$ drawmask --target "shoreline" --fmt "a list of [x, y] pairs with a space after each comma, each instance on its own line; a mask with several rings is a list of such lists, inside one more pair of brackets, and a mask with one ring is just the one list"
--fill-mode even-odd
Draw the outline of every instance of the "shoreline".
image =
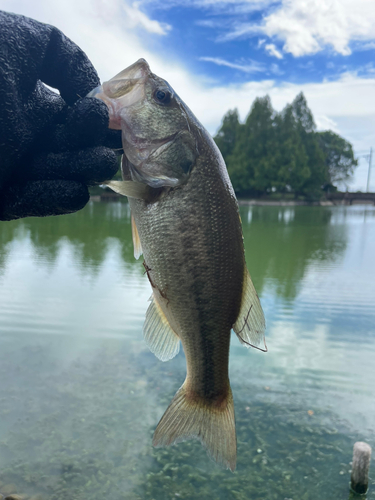
[[[272, 200], [266, 200], [248, 199], [250, 200], [239, 199], [237, 203], [241, 206], [279, 206], [283, 207], [302, 206], [321, 206], [325, 207], [338, 206], [348, 206], [348, 203], [334, 203], [330, 200], [318, 201], [311, 202], [298, 200], [294, 201]], [[116, 196], [116, 195], [108, 197], [109, 196], [102, 197], [98, 195], [90, 196], [90, 201], [97, 203], [98, 202], [106, 202], [117, 201], [125, 197], [120, 196]], [[373, 206], [374, 203], [363, 200], [357, 200], [353, 202], [352, 201], [351, 205], [360, 205]]]
[[[315, 201], [299, 200], [282, 200], [284, 199], [275, 200], [263, 198], [243, 199], [237, 199], [240, 206], [321, 206], [325, 207], [336, 206], [365, 205], [375, 206], [375, 193], [348, 193], [336, 192], [327, 196], [327, 198]], [[94, 202], [100, 202], [117, 201], [124, 197], [112, 192], [104, 192], [106, 193], [91, 195], [90, 200]]]
[[335, 204], [330, 201], [315, 201], [313, 202], [297, 200], [296, 201], [278, 200], [265, 200], [249, 199], [251, 200], [238, 199], [238, 204], [244, 206], [334, 206]]

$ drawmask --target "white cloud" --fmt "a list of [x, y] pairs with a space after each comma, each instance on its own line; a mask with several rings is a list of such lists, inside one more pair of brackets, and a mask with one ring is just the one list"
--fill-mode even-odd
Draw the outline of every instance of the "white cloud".
[[220, 22], [216, 20], [210, 19], [202, 19], [195, 21], [195, 25], [203, 27], [215, 29], [213, 28], [219, 28], [222, 26], [222, 22], [220, 20]]
[[331, 130], [336, 133], [340, 133], [336, 122], [332, 119], [325, 115], [318, 115], [314, 117], [316, 125], [318, 130]]
[[277, 57], [275, 58], [282, 59], [283, 57], [283, 56], [274, 44], [266, 44], [265, 46], [265, 50], [272, 56]]
[[222, 34], [217, 37], [217, 42], [225, 42], [248, 37], [263, 32], [263, 28], [252, 23], [235, 22], [232, 30]]
[[[233, 23], [230, 30], [225, 32], [218, 37], [218, 41], [222, 42], [251, 37], [257, 34], [262, 34], [272, 38], [276, 38], [284, 42], [283, 51], [290, 53], [297, 57], [316, 53], [327, 48], [333, 49], [334, 52], [344, 55], [349, 55], [352, 49], [351, 44], [354, 50], [369, 50], [374, 47], [375, 33], [375, 15], [374, 0], [282, 0], [277, 7], [270, 9], [271, 3], [264, 2], [265, 14], [261, 23], [255, 23], [236, 18]], [[223, 24], [222, 29], [227, 29]]]
[[375, 69], [374, 64], [375, 63], [371, 62], [361, 67], [357, 68], [357, 71], [360, 72], [366, 73], [370, 75], [372, 75], [375, 73]]
[[209, 7], [214, 8], [216, 12], [223, 13], [233, 15], [235, 14], [240, 15], [249, 14], [253, 13], [257, 11], [261, 11], [267, 8], [273, 4], [278, 3], [278, 0], [195, 0], [195, 7], [202, 7], [207, 9]]
[[139, 9], [140, 2], [135, 2], [132, 4], [128, 4], [124, 2], [123, 5], [123, 9], [131, 28], [131, 23], [135, 27], [140, 26], [150, 33], [154, 33], [160, 35], [164, 35], [172, 28], [167, 24], [157, 22], [159, 21], [151, 20]]
[[199, 60], [204, 61], [211, 62], [215, 64], [220, 66], [224, 66], [238, 70], [246, 73], [263, 72], [267, 69], [264, 64], [259, 63], [255, 61], [251, 61], [248, 63], [232, 63], [221, 58], [205, 57], [200, 57]]
[[355, 46], [355, 50], [360, 51], [374, 50], [375, 48], [375, 42], [368, 42], [366, 43], [362, 43], [358, 44]]
[[316, 53], [329, 45], [334, 51], [343, 55], [351, 54], [350, 42], [357, 40], [374, 40], [375, 13], [374, 0], [283, 0], [282, 6], [264, 18], [263, 30], [269, 37], [277, 37], [285, 42], [283, 50], [297, 56]]
[[[184, 7], [194, 8], [214, 11], [214, 14], [225, 12], [227, 15], [236, 13], [241, 14], [262, 10], [273, 4], [278, 2], [278, 0], [185, 0], [183, 3]], [[160, 9], [168, 9], [176, 6], [181, 7], [181, 0], [143, 0], [143, 3], [156, 5]]]
[[284, 71], [281, 70], [277, 64], [273, 63], [270, 65], [270, 69], [271, 73], [276, 74], [274, 75], [279, 75], [279, 76], [284, 74]]

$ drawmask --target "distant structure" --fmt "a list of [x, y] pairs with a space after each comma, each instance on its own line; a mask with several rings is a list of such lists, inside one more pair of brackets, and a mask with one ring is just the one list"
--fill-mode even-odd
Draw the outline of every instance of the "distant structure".
[[362, 204], [366, 204], [375, 205], [375, 193], [365, 192], [367, 193], [359, 192], [355, 193], [351, 192], [336, 192], [332, 193], [327, 193], [326, 197], [328, 201], [331, 201], [335, 205], [347, 205]]

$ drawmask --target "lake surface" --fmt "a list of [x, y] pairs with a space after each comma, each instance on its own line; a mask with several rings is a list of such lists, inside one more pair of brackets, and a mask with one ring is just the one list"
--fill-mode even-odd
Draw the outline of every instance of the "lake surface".
[[[209, 459], [199, 442], [190, 441], [165, 449], [151, 448], [153, 430], [185, 376], [184, 352], [165, 364], [159, 361], [148, 350], [142, 338], [142, 326], [151, 290], [141, 262], [133, 258], [129, 209], [127, 203], [90, 203], [82, 212], [67, 216], [0, 223], [0, 493], [12, 490], [50, 500], [101, 500], [107, 497], [116, 500], [220, 499], [227, 500], [325, 500], [349, 498], [350, 463], [354, 441], [363, 440], [375, 446], [375, 207], [241, 207], [247, 262], [266, 315], [268, 353], [243, 348], [232, 334], [230, 362], [230, 375], [235, 403], [238, 443], [238, 460], [236, 473], [222, 470]], [[375, 498], [375, 469], [372, 465], [368, 499]]]

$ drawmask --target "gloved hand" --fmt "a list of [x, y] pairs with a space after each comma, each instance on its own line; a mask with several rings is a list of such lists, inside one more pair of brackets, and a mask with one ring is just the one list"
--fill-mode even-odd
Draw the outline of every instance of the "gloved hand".
[[[120, 132], [108, 130], [108, 111], [106, 105], [99, 100], [84, 97], [90, 90], [99, 85], [99, 79], [95, 70], [83, 51], [57, 29], [28, 18], [0, 11], [0, 220], [9, 220], [22, 217], [55, 215], [77, 211], [85, 205], [89, 198], [87, 186], [110, 179], [117, 171], [118, 163], [116, 155], [111, 148], [122, 150]], [[59, 89], [60, 95], [53, 92], [43, 84]]]

